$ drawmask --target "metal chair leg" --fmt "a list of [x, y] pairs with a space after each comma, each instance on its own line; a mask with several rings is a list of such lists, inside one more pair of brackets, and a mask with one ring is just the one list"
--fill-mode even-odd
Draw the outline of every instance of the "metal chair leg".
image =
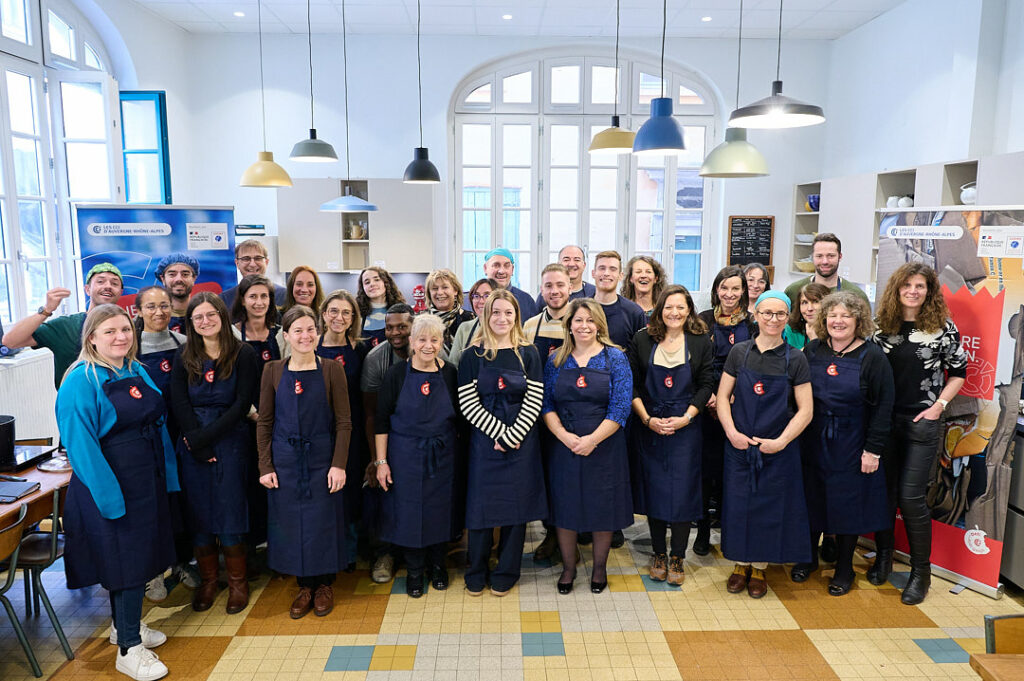
[[27, 569], [23, 569], [24, 585], [24, 592], [26, 612], [26, 617], [31, 617], [33, 613], [32, 606], [32, 592], [30, 571]]
[[11, 603], [5, 596], [0, 595], [0, 602], [2, 602], [14, 629], [17, 637], [27, 657], [35, 676], [40, 678], [43, 675], [35, 656]]
[[35, 593], [37, 597], [41, 597], [44, 606], [57, 635], [66, 656], [68, 660], [74, 660], [74, 653], [71, 648], [42, 583], [42, 575], [40, 570], [32, 570], [33, 580], [35, 584]]

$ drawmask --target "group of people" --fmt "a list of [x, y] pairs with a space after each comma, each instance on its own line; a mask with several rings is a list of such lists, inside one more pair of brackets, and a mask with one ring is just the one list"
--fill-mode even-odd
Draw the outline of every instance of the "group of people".
[[[140, 622], [143, 595], [173, 567], [185, 580], [193, 556], [198, 569], [191, 606], [198, 611], [213, 607], [221, 553], [228, 582], [227, 613], [241, 612], [248, 605], [249, 548], [266, 541], [268, 567], [298, 579], [291, 617], [331, 612], [335, 573], [354, 569], [358, 546], [370, 546], [373, 580], [386, 583], [404, 559], [409, 597], [449, 587], [448, 546], [466, 535], [465, 587], [470, 596], [506, 596], [519, 580], [527, 523], [542, 520], [547, 533], [533, 559], [563, 563], [556, 590], [571, 593], [581, 556], [577, 545], [593, 543], [590, 591], [606, 590], [608, 557], [638, 513], [647, 517], [653, 547], [649, 578], [681, 586], [691, 527], [697, 527], [693, 553], [707, 555], [715, 522], [721, 525], [721, 553], [735, 564], [726, 589], [760, 599], [767, 591], [767, 563], [788, 563], [793, 581], [806, 581], [823, 559], [836, 564], [827, 592], [841, 597], [854, 583], [853, 557], [858, 535], [875, 532], [877, 551], [867, 579], [881, 585], [892, 570], [895, 510], [900, 508], [910, 545], [911, 575], [902, 602], [920, 603], [930, 587], [930, 517], [924, 494], [944, 409], [963, 383], [967, 362], [933, 270], [920, 264], [903, 265], [889, 280], [873, 314], [861, 289], [837, 276], [842, 246], [834, 235], [820, 233], [813, 244], [815, 274], [783, 291], [772, 290], [767, 267], [724, 267], [711, 283], [711, 308], [698, 314], [688, 289], [668, 283], [658, 261], [641, 255], [625, 264], [614, 250], [596, 254], [586, 283], [587, 253], [568, 245], [543, 269], [537, 298], [513, 286], [514, 256], [501, 247], [486, 254], [483, 278], [470, 285], [466, 307], [461, 281], [447, 268], [431, 272], [426, 283], [427, 312], [415, 315], [386, 269], [371, 266], [360, 273], [356, 292], [324, 292], [313, 269], [298, 267], [283, 290], [265, 278], [268, 254], [257, 241], [241, 242], [235, 253], [242, 281], [228, 292], [190, 294], [199, 267], [183, 253], [164, 257], [159, 284], [138, 291], [134, 323], [120, 306], [121, 275], [110, 264], [96, 265], [86, 278], [89, 313], [46, 320], [70, 291], [55, 288], [35, 316], [18, 323], [3, 340], [54, 348], [58, 373], [57, 421], [74, 470], [65, 513], [67, 580], [71, 589], [99, 583], [110, 591], [118, 670], [136, 678], [159, 678], [167, 669], [151, 650], [167, 639]], [[52, 339], [71, 336], [77, 323], [80, 351], [58, 353]]]

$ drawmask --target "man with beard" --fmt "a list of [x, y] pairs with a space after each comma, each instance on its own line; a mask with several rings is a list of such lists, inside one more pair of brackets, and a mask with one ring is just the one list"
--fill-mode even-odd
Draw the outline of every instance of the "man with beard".
[[594, 299], [602, 305], [602, 309], [606, 317], [609, 335], [612, 341], [625, 351], [638, 330], [647, 327], [647, 316], [639, 305], [619, 295], [617, 291], [623, 277], [621, 255], [615, 251], [603, 251], [596, 256], [592, 274], [596, 288]]
[[[265, 276], [269, 262], [268, 252], [263, 244], [255, 239], [248, 239], [237, 244], [235, 248], [235, 264], [241, 278], [253, 274]], [[235, 286], [222, 292], [220, 297], [230, 311], [232, 307], [239, 287]], [[286, 288], [274, 283], [274, 302], [279, 307], [284, 306], [286, 295]]]
[[[44, 347], [50, 349], [54, 356], [55, 387], [59, 387], [67, 368], [76, 360], [81, 349], [81, 335], [87, 312], [80, 312], [50, 319], [62, 302], [72, 294], [70, 289], [59, 287], [47, 291], [44, 303], [35, 313], [19, 321], [4, 334], [2, 344], [10, 348], [33, 347]], [[85, 293], [89, 300], [87, 310], [94, 304], [117, 303], [122, 293], [122, 277], [120, 271], [113, 264], [104, 262], [93, 266], [86, 275]]]
[[510, 291], [516, 299], [520, 308], [520, 319], [527, 319], [534, 316], [539, 312], [539, 306], [531, 296], [524, 291], [512, 285], [511, 281], [515, 267], [515, 263], [512, 253], [506, 248], [494, 248], [485, 255], [484, 268], [485, 276], [495, 280], [499, 286]]
[[856, 283], [839, 278], [838, 269], [842, 256], [840, 239], [834, 233], [819, 233], [814, 238], [812, 244], [812, 259], [815, 269], [814, 275], [795, 281], [785, 289], [785, 293], [789, 298], [793, 306], [799, 306], [799, 294], [802, 288], [809, 283], [816, 283], [826, 286], [832, 291], [840, 290], [849, 291], [861, 297], [866, 302], [870, 303], [864, 291]]
[[543, 363], [564, 343], [564, 328], [562, 322], [570, 298], [570, 276], [567, 268], [558, 263], [551, 263], [543, 269], [541, 277], [541, 295], [545, 305], [540, 313], [526, 320], [523, 324], [524, 335], [537, 347]]
[[[583, 281], [586, 265], [586, 255], [581, 247], [571, 244], [562, 247], [559, 253], [559, 263], [566, 268], [570, 280], [568, 300], [590, 297], [594, 297], [596, 289], [593, 284]], [[535, 302], [538, 308], [542, 308], [545, 304], [543, 295], [543, 291], [538, 295]]]
[[156, 280], [168, 291], [171, 303], [171, 318], [168, 327], [170, 331], [185, 334], [186, 328], [186, 311], [192, 291], [199, 274], [199, 265], [197, 260], [186, 253], [176, 252], [168, 255], [159, 261], [155, 271]]

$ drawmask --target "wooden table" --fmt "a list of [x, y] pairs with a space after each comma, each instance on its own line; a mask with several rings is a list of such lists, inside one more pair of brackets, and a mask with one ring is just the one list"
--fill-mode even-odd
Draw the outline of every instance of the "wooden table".
[[41, 498], [51, 499], [55, 489], [68, 486], [71, 478], [71, 471], [52, 473], [40, 471], [35, 466], [22, 471], [7, 474], [40, 482], [40, 488], [34, 492], [11, 503], [0, 503], [0, 528], [9, 526], [17, 517], [18, 511], [23, 503], [29, 504], [30, 511], [26, 518], [26, 526], [33, 525], [52, 513], [52, 505], [44, 504], [36, 504], [34, 510], [32, 502]]
[[984, 681], [1018, 681], [1024, 678], [1024, 655], [1020, 654], [970, 654], [970, 665]]

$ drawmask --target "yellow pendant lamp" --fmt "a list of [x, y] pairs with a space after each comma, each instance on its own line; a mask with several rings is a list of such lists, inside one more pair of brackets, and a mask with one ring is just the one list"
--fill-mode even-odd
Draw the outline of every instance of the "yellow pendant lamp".
[[611, 120], [611, 126], [595, 135], [587, 151], [591, 153], [628, 154], [632, 152], [635, 135], [631, 130], [620, 128], [620, 120], [617, 111], [619, 92], [619, 38], [620, 16], [620, 0], [616, 0], [615, 75], [615, 89], [613, 114]]
[[266, 150], [267, 146], [266, 140], [265, 105], [263, 55], [261, 8], [261, 0], [257, 0], [258, 18], [259, 53], [260, 75], [260, 96], [262, 120], [263, 151], [258, 152], [258, 160], [247, 168], [241, 177], [240, 185], [244, 187], [270, 188], [291, 187], [293, 182], [287, 172], [278, 164], [274, 161], [272, 152]]

